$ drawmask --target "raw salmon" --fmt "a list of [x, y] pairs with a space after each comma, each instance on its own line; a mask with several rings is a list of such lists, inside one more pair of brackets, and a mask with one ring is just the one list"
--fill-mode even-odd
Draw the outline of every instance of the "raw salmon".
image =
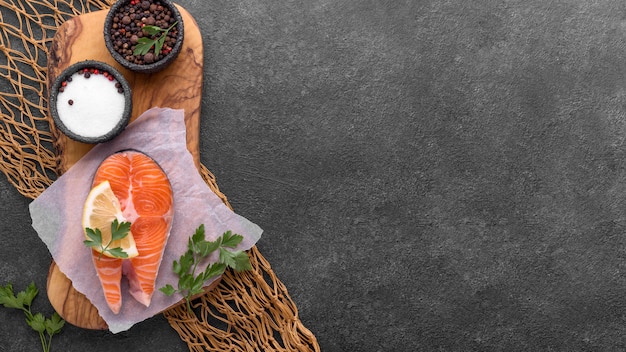
[[93, 187], [108, 179], [114, 193], [119, 200], [124, 217], [131, 223], [131, 229], [139, 255], [130, 259], [106, 258], [93, 250], [93, 260], [109, 307], [116, 315], [122, 306], [121, 282], [122, 273], [127, 277], [129, 284], [129, 292], [136, 300], [148, 307], [154, 290], [156, 278], [172, 223], [173, 209], [173, 195], [170, 183], [165, 173], [155, 161], [141, 152], [131, 150], [115, 153], [103, 161], [97, 170], [93, 182]]

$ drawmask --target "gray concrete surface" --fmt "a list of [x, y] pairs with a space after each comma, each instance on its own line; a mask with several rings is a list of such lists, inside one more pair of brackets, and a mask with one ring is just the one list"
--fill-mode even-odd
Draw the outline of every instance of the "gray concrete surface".
[[[205, 71], [202, 111], [202, 160], [211, 170], [236, 210], [266, 230], [258, 246], [297, 303], [301, 320], [317, 337], [323, 351], [626, 351], [626, 166], [623, 161], [626, 154], [626, 3], [622, 1], [425, 1], [319, 0], [299, 1], [245, 0], [225, 1], [179, 0], [194, 15], [204, 35]], [[1, 206], [0, 282], [11, 280], [20, 288], [33, 281], [44, 287], [50, 256], [29, 225], [28, 202], [5, 181], [0, 182]], [[156, 317], [118, 335], [68, 328], [54, 340], [54, 351], [116, 351], [122, 346], [133, 351], [174, 351], [186, 348], [162, 317]], [[36, 351], [36, 337], [14, 312], [0, 308], [0, 351]], [[38, 308], [50, 312], [49, 304], [40, 297]]]

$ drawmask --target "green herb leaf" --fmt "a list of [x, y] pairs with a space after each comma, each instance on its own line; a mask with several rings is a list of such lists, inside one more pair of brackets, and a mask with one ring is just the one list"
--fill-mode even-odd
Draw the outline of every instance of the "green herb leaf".
[[38, 295], [38, 290], [34, 282], [31, 282], [27, 287], [25, 291], [25, 302], [24, 300], [25, 305], [30, 306], [35, 297]]
[[155, 53], [160, 53], [164, 44], [166, 36], [165, 35], [161, 35], [155, 42], [155, 50], [154, 48]]
[[172, 285], [168, 284], [165, 286], [160, 288], [159, 290], [165, 294], [165, 295], [169, 296], [173, 295], [176, 291], [176, 290]]
[[62, 329], [65, 324], [65, 322], [56, 311], [55, 311], [50, 319], [46, 319], [44, 325], [45, 323], [46, 332], [51, 336], [60, 333]]
[[16, 296], [16, 302], [21, 306], [26, 307], [30, 306], [29, 298], [26, 292], [24, 291], [20, 291]]
[[114, 257], [123, 259], [128, 258], [128, 254], [120, 247], [115, 247], [117, 248], [112, 248], [107, 250], [108, 253]]
[[224, 272], [226, 268], [226, 264], [222, 263], [213, 263], [215, 264], [208, 265], [204, 273], [204, 280], [207, 281], [214, 277], [218, 276], [224, 273]]
[[184, 272], [181, 265], [178, 261], [174, 260], [173, 263], [173, 272], [178, 275], [182, 274]]
[[159, 33], [164, 30], [161, 27], [152, 25], [144, 25], [142, 28], [143, 32], [144, 32], [149, 35], [154, 35], [159, 34]]
[[223, 237], [222, 242], [222, 246], [224, 247], [235, 248], [243, 239], [242, 235], [232, 234], [231, 231], [227, 231], [222, 237]]
[[2, 303], [2, 301], [1, 301], [3, 298], [14, 297], [13, 288], [11, 284], [9, 282], [8, 284], [4, 286], [0, 286], [0, 303]]
[[130, 222], [120, 222], [115, 218], [111, 224], [111, 240], [105, 245], [103, 242], [101, 230], [97, 228], [95, 229], [85, 228], [85, 232], [89, 240], [84, 240], [83, 242], [85, 246], [95, 249], [102, 254], [107, 253], [116, 258], [128, 258], [128, 254], [120, 247], [110, 248], [109, 247], [112, 242], [116, 240], [120, 240], [129, 235], [131, 224]]
[[[177, 290], [170, 283], [158, 290], [169, 296], [179, 292], [185, 299], [189, 312], [192, 313], [190, 301], [193, 295], [203, 292], [203, 285], [208, 281], [224, 273], [225, 269], [229, 267], [237, 271], [247, 270], [251, 268], [248, 256], [246, 252], [240, 250], [232, 251], [227, 248], [234, 248], [243, 240], [242, 236], [227, 231], [215, 241], [206, 241], [204, 225], [202, 223], [196, 230], [194, 234], [189, 238], [187, 251], [180, 257], [178, 261], [174, 260], [172, 266], [173, 272], [179, 277]], [[206, 260], [214, 251], [219, 251], [219, 258], [217, 263], [208, 264], [204, 270], [197, 273], [198, 265]]]
[[[33, 315], [30, 307], [34, 299], [38, 293], [38, 289], [33, 281], [24, 291], [19, 292], [15, 295], [13, 289], [12, 284], [8, 283], [4, 286], [0, 286], [0, 303], [6, 307], [18, 309], [22, 310], [25, 314], [26, 322], [31, 328], [39, 333], [40, 342], [44, 352], [49, 352], [53, 335], [60, 333], [65, 321], [55, 312], [50, 319], [46, 319], [42, 313], [37, 313]], [[47, 334], [47, 340], [45, 334]]]
[[[137, 56], [146, 55], [154, 45], [154, 55], [158, 55], [161, 51], [168, 33], [169, 31], [177, 25], [177, 21], [168, 28], [164, 29], [158, 26], [148, 25], [143, 26], [142, 29], [143, 32], [150, 37], [143, 37], [139, 38], [137, 43], [133, 51], [133, 55]], [[149, 38], [155, 36], [158, 35], [158, 37], [154, 38]]]
[[2, 300], [2, 302], [3, 306], [7, 308], [20, 309], [24, 308], [23, 307], [23, 305], [18, 301], [16, 297], [7, 297]]
[[83, 241], [84, 244], [89, 247], [100, 248], [101, 248], [102, 244], [102, 235], [100, 230], [96, 229], [86, 228], [85, 231], [87, 237], [91, 239]]
[[187, 251], [184, 255], [179, 258], [179, 262], [181, 267], [181, 273], [189, 272], [193, 265], [195, 260], [193, 252]]
[[42, 313], [38, 313], [31, 317], [26, 319], [28, 325], [34, 330], [40, 333], [41, 333], [45, 332], [46, 328], [45, 327], [45, 318]]
[[249, 257], [245, 252], [241, 251], [230, 251], [221, 246], [220, 251], [220, 262], [225, 263], [227, 266], [232, 268], [237, 271], [242, 271], [250, 269]]
[[180, 276], [179, 285], [178, 284], [179, 290], [179, 291], [184, 290], [189, 290], [192, 285], [193, 279], [194, 279], [193, 275], [188, 273], [184, 273], [184, 274]]
[[195, 233], [192, 236], [190, 240], [193, 242], [191, 243], [200, 243], [200, 242], [205, 240], [205, 235], [204, 224], [202, 224], [196, 229]]
[[202, 288], [204, 281], [204, 275], [199, 275], [194, 279], [192, 280], [190, 290], [191, 295], [194, 295], [198, 293], [202, 292]]
[[126, 237], [130, 231], [131, 223], [129, 222], [125, 222], [119, 223], [117, 219], [114, 219], [114, 220], [111, 225], [112, 241], [122, 239]]
[[197, 245], [198, 249], [198, 253], [203, 257], [206, 257], [211, 253], [215, 251], [219, 248], [220, 244], [218, 241], [203, 241]]
[[5, 286], [0, 288], [0, 304], [7, 308], [20, 309], [24, 308], [22, 303], [14, 294], [12, 285], [9, 283]]
[[98, 229], [96, 229], [94, 230], [90, 228], [86, 228], [86, 234], [90, 239], [91, 241], [101, 243], [102, 241], [102, 235], [100, 230]]
[[152, 40], [148, 38], [143, 37], [138, 39], [138, 43], [137, 43], [133, 52], [133, 55], [138, 56], [144, 55], [148, 53], [154, 44]]

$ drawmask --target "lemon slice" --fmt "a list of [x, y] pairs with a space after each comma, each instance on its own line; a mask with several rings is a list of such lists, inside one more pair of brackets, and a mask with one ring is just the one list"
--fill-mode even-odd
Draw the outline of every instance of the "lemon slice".
[[[119, 201], [112, 190], [109, 181], [104, 181], [92, 189], [88, 195], [83, 210], [82, 223], [83, 231], [85, 228], [98, 229], [102, 232], [102, 244], [110, 249], [119, 247], [131, 258], [137, 256], [138, 252], [135, 241], [131, 232], [129, 231], [128, 235], [122, 239], [111, 241], [112, 236], [111, 231], [111, 225], [116, 218], [120, 223], [126, 220], [123, 215]], [[114, 257], [106, 251], [102, 252], [98, 247], [93, 249], [101, 253], [105, 256]], [[85, 235], [88, 240], [90, 238]]]

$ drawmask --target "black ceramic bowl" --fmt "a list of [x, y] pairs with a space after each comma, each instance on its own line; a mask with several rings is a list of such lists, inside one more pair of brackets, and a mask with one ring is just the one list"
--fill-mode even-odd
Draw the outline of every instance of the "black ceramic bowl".
[[[174, 61], [181, 51], [184, 38], [184, 26], [182, 17], [174, 4], [169, 0], [119, 0], [112, 5], [106, 16], [104, 26], [104, 38], [106, 46], [108, 50], [116, 61], [125, 68], [135, 72], [144, 73], [151, 73], [159, 71], [167, 67]], [[120, 31], [124, 27], [128, 27], [134, 33], [132, 29], [138, 27], [132, 23], [142, 23], [148, 25], [157, 26], [158, 23], [147, 21], [151, 15], [152, 8], [149, 5], [154, 5], [158, 6], [159, 4], [170, 11], [170, 15], [171, 20], [169, 26], [164, 23], [158, 27], [167, 28], [176, 23], [170, 33], [176, 32], [176, 39], [173, 46], [170, 46], [169, 52], [160, 54], [154, 57], [154, 46], [151, 50], [154, 61], [148, 60], [145, 62], [138, 63], [127, 60], [127, 56], [119, 53], [115, 48], [128, 43], [130, 51], [135, 48], [136, 42], [126, 42], [131, 40], [129, 36], [128, 39], [113, 39], [114, 33]], [[134, 16], [131, 20], [131, 23], [122, 24], [120, 18], [115, 19], [118, 13], [124, 12], [132, 7], [135, 9]], [[169, 19], [155, 19], [155, 21], [163, 21], [168, 22]], [[144, 56], [140, 55], [140, 60], [144, 61]], [[114, 29], [114, 24], [119, 27]], [[142, 35], [147, 36], [144, 31]], [[134, 56], [131, 52], [130, 56]]]
[[80, 142], [92, 144], [104, 142], [112, 139], [122, 132], [129, 123], [132, 111], [132, 94], [131, 87], [122, 74], [113, 67], [103, 62], [92, 60], [87, 60], [73, 64], [63, 71], [54, 81], [49, 92], [49, 109], [56, 128], [72, 139]]

